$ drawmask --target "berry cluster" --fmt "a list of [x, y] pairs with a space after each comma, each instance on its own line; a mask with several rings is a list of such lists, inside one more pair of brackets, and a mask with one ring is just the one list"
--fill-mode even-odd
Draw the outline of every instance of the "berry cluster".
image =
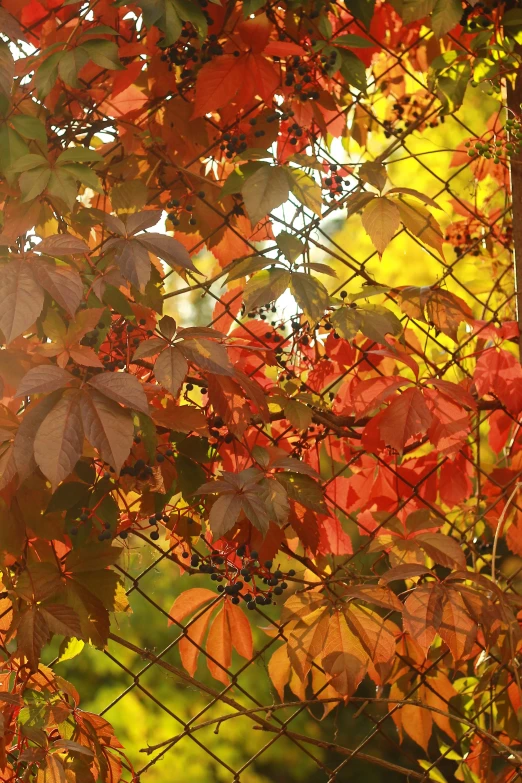
[[[124, 369], [130, 356], [142, 341], [153, 335], [153, 331], [145, 328], [146, 320], [141, 318], [137, 325], [123, 318], [119, 318], [112, 322], [100, 349], [100, 355], [106, 371]], [[88, 333], [82, 340], [82, 344], [95, 345], [99, 339], [99, 331], [107, 328], [104, 323], [100, 322], [95, 330]]]
[[517, 118], [508, 118], [505, 125], [508, 136], [495, 136], [488, 140], [479, 139], [474, 142], [470, 140], [464, 143], [468, 150], [468, 157], [481, 157], [487, 160], [491, 160], [496, 164], [500, 163], [514, 155], [522, 152], [522, 126], [520, 122]]
[[[420, 91], [414, 95], [404, 95], [394, 99], [394, 103], [392, 104], [390, 117], [383, 121], [384, 133], [385, 137], [389, 138], [393, 135], [398, 135], [402, 133], [421, 118], [431, 100], [431, 94], [426, 91]], [[444, 116], [436, 116], [430, 115], [429, 120], [423, 121], [416, 126], [419, 130], [423, 130], [428, 127], [433, 128], [444, 122]]]
[[479, 30], [488, 28], [492, 24], [492, 20], [484, 15], [485, 3], [483, 2], [478, 2], [473, 4], [467, 4], [464, 10], [459, 23], [465, 28], [465, 32], [469, 32], [473, 33]]
[[308, 100], [316, 100], [321, 96], [318, 90], [317, 77], [317, 68], [316, 63], [312, 60], [306, 60], [295, 54], [287, 63], [284, 83], [286, 87], [292, 88], [293, 97], [298, 100], [304, 102]]
[[333, 200], [341, 197], [345, 193], [344, 176], [340, 173], [338, 164], [329, 164], [328, 167], [329, 171], [327, 176], [323, 179], [323, 186], [329, 190], [328, 196]]
[[98, 535], [98, 541], [112, 540], [112, 533], [110, 529], [110, 523], [99, 518], [96, 513], [96, 509], [91, 509], [85, 508], [75, 521], [74, 525], [70, 528], [69, 533], [72, 537], [76, 537], [78, 534], [81, 527], [88, 523], [94, 524], [99, 531]]
[[192, 214], [195, 208], [192, 202], [195, 198], [204, 199], [206, 194], [203, 190], [199, 190], [191, 195], [187, 194], [183, 201], [177, 198], [173, 198], [167, 202], [167, 208], [174, 211], [170, 211], [167, 216], [174, 227], [179, 226], [181, 222], [182, 216], [190, 216], [188, 220], [189, 225], [193, 226], [197, 225], [197, 220]]
[[274, 570], [272, 561], [268, 560], [261, 564], [258, 559], [259, 555], [257, 551], [253, 550], [248, 553], [246, 545], [236, 547], [232, 545], [227, 549], [204, 556], [194, 553], [183, 552], [182, 557], [186, 559], [190, 558], [190, 566], [202, 573], [209, 574], [212, 581], [217, 583], [217, 591], [231, 598], [232, 603], [239, 604], [242, 599], [246, 604], [248, 609], [252, 610], [259, 606], [267, 606], [273, 603], [273, 596], [280, 596], [289, 587], [285, 579], [295, 576], [295, 570], [291, 569], [286, 575], [279, 569]]

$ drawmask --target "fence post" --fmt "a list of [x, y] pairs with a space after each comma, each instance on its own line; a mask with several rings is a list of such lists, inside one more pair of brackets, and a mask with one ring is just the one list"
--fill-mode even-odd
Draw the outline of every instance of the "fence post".
[[[516, 304], [516, 316], [519, 329], [519, 358], [522, 362], [522, 153], [517, 153], [510, 158], [510, 172], [512, 207], [512, 234], [513, 248], [512, 253], [513, 257]], [[522, 76], [518, 70], [513, 84], [507, 79], [507, 108], [518, 117], [521, 111], [522, 97]]]

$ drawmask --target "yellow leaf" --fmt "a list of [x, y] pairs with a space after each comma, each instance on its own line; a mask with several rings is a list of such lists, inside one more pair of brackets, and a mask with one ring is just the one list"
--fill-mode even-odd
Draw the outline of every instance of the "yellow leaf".
[[366, 205], [362, 214], [362, 222], [366, 232], [380, 255], [384, 252], [384, 250], [390, 242], [400, 225], [400, 214], [398, 206], [385, 197], [376, 197]]

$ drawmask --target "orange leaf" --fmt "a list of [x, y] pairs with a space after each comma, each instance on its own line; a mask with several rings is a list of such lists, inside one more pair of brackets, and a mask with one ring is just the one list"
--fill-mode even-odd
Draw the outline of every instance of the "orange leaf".
[[207, 641], [207, 665], [209, 670], [213, 677], [228, 686], [229, 678], [227, 672], [230, 669], [232, 657], [232, 630], [229, 621], [230, 617], [226, 610], [226, 604], [225, 603], [214, 619], [211, 625]]

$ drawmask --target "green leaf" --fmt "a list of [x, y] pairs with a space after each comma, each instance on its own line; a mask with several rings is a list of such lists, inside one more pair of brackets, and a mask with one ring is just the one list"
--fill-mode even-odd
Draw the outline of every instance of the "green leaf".
[[88, 63], [90, 58], [88, 53], [84, 47], [77, 47], [64, 53], [58, 64], [58, 76], [68, 85], [75, 88], [80, 86], [78, 79], [78, 74], [83, 67]]
[[364, 305], [358, 311], [360, 319], [360, 329], [365, 336], [372, 340], [381, 344], [386, 344], [386, 335], [391, 334], [398, 337], [402, 332], [402, 325], [399, 319], [389, 310], [386, 307], [378, 305]]
[[75, 481], [65, 483], [62, 483], [53, 494], [46, 509], [46, 513], [51, 513], [57, 511], [69, 510], [79, 503], [86, 506], [89, 494], [89, 487], [83, 483]]
[[312, 510], [322, 514], [328, 514], [328, 510], [325, 503], [321, 486], [308, 475], [289, 472], [275, 474], [275, 478], [285, 487], [289, 498]]
[[351, 341], [355, 337], [361, 326], [361, 319], [358, 309], [346, 307], [341, 307], [329, 318], [330, 322], [334, 327], [337, 333], [346, 340]]
[[253, 14], [265, 5], [266, 0], [244, 0], [243, 5], [243, 18], [248, 19], [252, 13]]
[[280, 206], [289, 198], [289, 182], [286, 169], [278, 166], [265, 165], [260, 168], [244, 182], [242, 189], [244, 203], [253, 226], [257, 225], [272, 210]]
[[177, 474], [177, 482], [179, 490], [186, 501], [193, 502], [193, 495], [200, 486], [205, 482], [207, 476], [202, 467], [189, 458], [183, 455], [179, 455], [175, 459]]
[[201, 40], [206, 38], [208, 31], [208, 24], [206, 18], [198, 4], [193, 2], [193, 0], [171, 0], [177, 13], [182, 20], [190, 22], [196, 29]]
[[259, 256], [252, 256], [236, 263], [231, 264], [231, 270], [228, 275], [226, 281], [227, 283], [244, 277], [248, 275], [252, 275], [265, 267], [270, 263], [270, 259]]
[[21, 158], [26, 156], [29, 152], [29, 148], [17, 132], [5, 124], [0, 125], [0, 171], [6, 178], [8, 184], [12, 185], [16, 180], [15, 173], [12, 169], [13, 164]]
[[452, 30], [459, 22], [462, 16], [462, 5], [461, 0], [437, 0], [432, 13], [431, 22], [433, 31], [436, 37], [440, 38]]
[[302, 255], [305, 249], [305, 244], [297, 237], [283, 230], [276, 238], [276, 242], [279, 249], [290, 263], [292, 263], [301, 255]]
[[299, 169], [288, 169], [291, 179], [291, 190], [295, 197], [306, 207], [320, 217], [322, 213], [322, 193], [320, 185], [306, 173]]
[[370, 48], [375, 46], [375, 43], [358, 35], [350, 34], [346, 34], [337, 37], [330, 42], [331, 46], [341, 46], [351, 48]]
[[375, 0], [345, 0], [346, 8], [358, 19], [362, 22], [367, 29], [369, 29], [374, 13], [375, 5]]
[[51, 170], [48, 168], [39, 168], [22, 173], [19, 180], [19, 183], [22, 195], [22, 202], [31, 201], [42, 193], [48, 185], [51, 175]]
[[31, 153], [18, 158], [16, 162], [11, 165], [11, 168], [13, 172], [17, 173], [30, 171], [42, 167], [50, 168], [48, 160], [43, 155]]
[[4, 95], [9, 99], [11, 95], [12, 85], [15, 73], [15, 65], [13, 57], [8, 45], [3, 42], [0, 42], [0, 94]]
[[425, 18], [431, 13], [437, 0], [401, 0], [398, 5], [398, 11], [406, 24]]
[[312, 410], [303, 403], [293, 399], [288, 401], [284, 406], [284, 414], [294, 428], [301, 431], [306, 429], [311, 424], [313, 415]]
[[90, 188], [96, 192], [103, 193], [103, 189], [100, 180], [93, 170], [84, 165], [78, 164], [69, 164], [67, 165], [61, 166], [62, 171], [65, 171], [82, 184]]
[[326, 288], [319, 280], [309, 274], [297, 272], [291, 274], [290, 288], [299, 306], [303, 311], [314, 323], [320, 320], [330, 305], [330, 297]]
[[60, 644], [57, 663], [63, 662], [74, 658], [81, 653], [85, 645], [83, 640], [72, 637], [65, 637]]
[[51, 170], [47, 188], [48, 193], [53, 196], [60, 199], [72, 210], [76, 201], [78, 190], [76, 178], [59, 166]]
[[367, 87], [366, 68], [364, 64], [353, 52], [345, 51], [343, 49], [342, 54], [341, 73], [348, 83], [365, 94]]
[[102, 68], [113, 70], [118, 70], [124, 67], [119, 60], [117, 43], [103, 39], [88, 40], [82, 44], [82, 48], [86, 51], [89, 57], [94, 63]]
[[162, 43], [165, 45], [169, 46], [175, 43], [179, 38], [182, 31], [183, 23], [170, 0], [166, 0], [164, 17], [158, 22], [158, 25], [165, 33]]
[[62, 57], [62, 52], [56, 52], [47, 57], [38, 68], [35, 74], [35, 85], [37, 93], [39, 99], [44, 99], [49, 94], [56, 83], [58, 76], [58, 69], [59, 63]]
[[291, 275], [287, 270], [280, 268], [274, 268], [258, 272], [251, 277], [246, 285], [244, 293], [244, 300], [245, 308], [247, 312], [255, 308], [259, 307], [276, 300], [283, 294], [290, 284]]
[[47, 136], [44, 123], [38, 118], [27, 115], [19, 114], [20, 115], [15, 115], [10, 118], [12, 124], [17, 132], [23, 137], [40, 142], [44, 148], [47, 144]]
[[140, 436], [147, 452], [150, 461], [154, 461], [156, 455], [157, 441], [157, 433], [156, 428], [151, 418], [143, 413], [138, 412], [137, 416], [139, 423], [139, 428]]
[[127, 298], [119, 289], [112, 285], [106, 285], [102, 297], [103, 302], [125, 318], [134, 322], [135, 318], [134, 312], [131, 307]]
[[60, 154], [56, 161], [57, 165], [63, 165], [71, 163], [100, 163], [104, 161], [97, 152], [86, 147], [80, 146], [76, 146], [72, 147], [69, 147]]

